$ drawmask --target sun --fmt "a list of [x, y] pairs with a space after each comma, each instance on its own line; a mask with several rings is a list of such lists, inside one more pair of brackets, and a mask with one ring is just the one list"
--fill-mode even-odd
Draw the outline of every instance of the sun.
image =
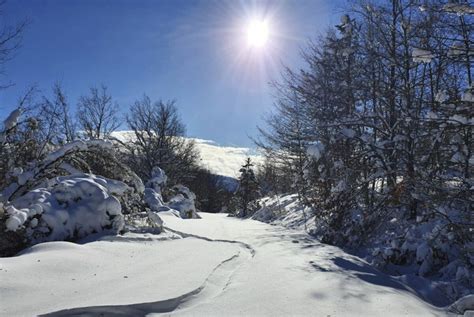
[[249, 46], [259, 48], [264, 47], [268, 41], [269, 37], [269, 26], [267, 21], [257, 19], [253, 19], [248, 23], [246, 31], [248, 44]]

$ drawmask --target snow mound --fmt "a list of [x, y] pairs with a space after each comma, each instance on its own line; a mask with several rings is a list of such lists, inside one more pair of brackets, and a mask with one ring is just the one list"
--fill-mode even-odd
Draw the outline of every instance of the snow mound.
[[118, 232], [124, 227], [124, 220], [121, 211], [121, 204], [115, 195], [120, 196], [130, 189], [125, 183], [90, 174], [75, 174], [48, 180], [48, 187], [34, 189], [10, 203], [6, 208], [7, 217], [6, 224], [7, 230], [14, 231], [25, 228], [28, 240], [35, 242], [83, 238], [88, 235], [106, 230]]
[[[118, 236], [105, 236], [82, 245], [68, 242], [46, 242], [27, 249], [17, 256], [0, 258], [1, 287], [0, 296], [0, 316], [34, 316], [46, 314], [66, 316], [70, 312], [54, 313], [61, 310], [79, 307], [114, 305], [137, 305], [176, 298], [202, 286], [217, 266], [239, 252], [240, 248], [236, 245], [206, 241], [199, 239], [183, 239], [172, 233], [162, 233], [158, 235], [147, 233], [129, 233]], [[82, 313], [88, 316], [110, 316], [114, 313], [101, 313]], [[120, 314], [124, 316], [137, 316], [136, 312]]]

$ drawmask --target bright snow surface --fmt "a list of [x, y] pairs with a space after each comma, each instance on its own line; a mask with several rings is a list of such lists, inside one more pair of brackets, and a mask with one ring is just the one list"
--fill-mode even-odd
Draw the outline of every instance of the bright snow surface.
[[169, 232], [160, 235], [144, 234], [128, 234], [124, 236], [108, 237], [81, 245], [65, 242], [52, 242], [40, 244], [15, 257], [0, 259], [0, 313], [4, 316], [26, 316], [50, 313], [54, 315], [108, 316], [113, 315], [143, 316], [156, 313], [205, 316], [286, 316], [290, 315], [323, 316], [444, 316], [445, 312], [424, 302], [409, 289], [392, 278], [377, 271], [358, 258], [347, 254], [335, 247], [325, 245], [308, 237], [304, 233], [251, 220], [244, 220], [228, 217], [224, 214], [200, 214], [202, 219], [180, 219], [171, 214], [160, 214]]

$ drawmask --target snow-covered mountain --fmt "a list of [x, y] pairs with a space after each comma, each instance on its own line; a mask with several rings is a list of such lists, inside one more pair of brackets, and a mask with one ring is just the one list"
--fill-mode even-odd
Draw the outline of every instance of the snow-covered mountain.
[[[201, 165], [209, 170], [214, 174], [233, 178], [237, 178], [239, 174], [239, 170], [248, 156], [257, 165], [263, 163], [263, 156], [254, 149], [244, 147], [222, 146], [211, 140], [207, 140], [195, 138], [189, 138], [195, 141], [201, 157]], [[112, 133], [112, 136], [124, 142], [131, 140], [134, 136], [132, 131], [118, 131]]]
[[215, 142], [210, 140], [194, 139], [201, 155], [201, 164], [215, 174], [235, 178], [237, 178], [239, 174], [239, 170], [248, 156], [257, 165], [263, 163], [263, 156], [253, 149], [243, 147], [221, 146]]

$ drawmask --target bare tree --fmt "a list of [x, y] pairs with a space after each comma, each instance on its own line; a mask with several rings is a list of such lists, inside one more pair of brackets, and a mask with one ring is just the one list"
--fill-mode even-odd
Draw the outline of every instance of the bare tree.
[[163, 101], [152, 102], [149, 97], [145, 96], [142, 99], [135, 102], [126, 118], [129, 127], [133, 130], [135, 137], [129, 148], [131, 153], [130, 164], [136, 173], [143, 178], [147, 178], [151, 176], [151, 172], [154, 166], [158, 166], [166, 171], [169, 178], [177, 182], [184, 181], [188, 177], [190, 177], [198, 159], [198, 154], [196, 150], [195, 143], [191, 140], [184, 138], [185, 132], [185, 126], [181, 121], [174, 101], [163, 102]]
[[73, 141], [76, 137], [76, 123], [71, 116], [69, 103], [67, 97], [59, 83], [56, 83], [53, 87], [53, 95], [55, 104], [59, 107], [60, 125], [60, 132], [64, 139], [66, 143]]
[[[27, 25], [28, 21], [26, 19], [22, 21], [13, 25], [4, 25], [0, 27], [0, 75], [5, 75], [4, 65], [12, 58], [16, 50], [20, 47], [23, 33]], [[7, 1], [2, 0], [4, 1], [0, 1], [0, 17], [3, 20], [4, 13], [2, 9]], [[4, 83], [0, 85], [0, 89], [9, 87], [13, 83]]]
[[60, 85], [57, 82], [52, 89], [53, 96], [49, 97], [43, 96], [42, 100], [38, 106], [36, 117], [39, 127], [38, 136], [42, 145], [39, 152], [43, 154], [48, 147], [74, 141], [75, 137], [75, 124], [71, 116], [69, 105], [67, 98]]
[[94, 87], [90, 88], [90, 94], [81, 96], [79, 100], [77, 118], [78, 116], [78, 122], [84, 133], [87, 138], [94, 139], [106, 138], [115, 130], [120, 126], [120, 121], [118, 118], [118, 104], [113, 101], [112, 96], [108, 93], [106, 85], [102, 85], [99, 89]]

